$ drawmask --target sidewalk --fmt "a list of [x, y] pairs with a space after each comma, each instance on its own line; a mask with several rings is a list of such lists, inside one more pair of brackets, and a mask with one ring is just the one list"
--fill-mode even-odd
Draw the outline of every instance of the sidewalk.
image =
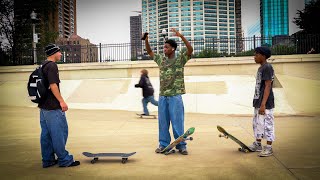
[[[256, 153], [245, 154], [237, 151], [238, 146], [231, 140], [218, 137], [216, 126], [220, 125], [232, 134], [247, 144], [253, 143], [252, 125], [250, 116], [199, 114], [186, 114], [185, 128], [195, 127], [194, 140], [188, 143], [189, 156], [184, 156], [178, 153], [167, 156], [153, 153], [158, 144], [158, 125], [156, 119], [138, 119], [133, 112], [123, 111], [97, 110], [78, 110], [74, 109], [67, 112], [67, 116], [69, 124], [69, 137], [67, 145], [67, 149], [76, 159], [81, 161], [81, 166], [70, 168], [62, 168], [54, 167], [46, 169], [41, 168], [39, 113], [37, 108], [10, 107], [0, 106], [1, 123], [0, 136], [0, 174], [3, 179], [127, 179], [265, 179], [320, 179], [320, 157], [318, 153], [320, 149], [318, 138], [320, 134], [320, 115], [313, 116], [280, 116], [275, 118], [276, 140], [274, 144], [274, 156], [263, 158], [258, 157]], [[96, 152], [129, 152], [136, 151], [137, 154], [129, 158], [128, 164], [121, 164], [120, 158], [102, 158], [95, 164], [91, 164], [89, 159], [82, 155], [83, 151]]]

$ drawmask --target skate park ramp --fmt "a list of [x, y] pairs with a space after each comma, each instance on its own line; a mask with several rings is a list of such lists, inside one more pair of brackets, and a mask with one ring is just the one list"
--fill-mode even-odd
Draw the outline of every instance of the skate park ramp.
[[[139, 81], [140, 71], [143, 67], [149, 70], [150, 78], [155, 90], [155, 98], [158, 99], [159, 89], [159, 84], [158, 69], [155, 63], [151, 61], [145, 61], [141, 62], [96, 63], [90, 64], [73, 64], [59, 65], [60, 70], [61, 88], [62, 94], [71, 109], [98, 109], [123, 110], [141, 112], [142, 106], [141, 102], [142, 96], [141, 89], [133, 87]], [[193, 59], [188, 62], [185, 69], [185, 78], [186, 94], [183, 96], [186, 112], [195, 113], [220, 114], [252, 114], [252, 100], [254, 92], [255, 80], [255, 74], [259, 66], [255, 63], [251, 57], [233, 60], [225, 59]], [[275, 114], [294, 114], [317, 113], [320, 111], [320, 103], [314, 99], [320, 99], [319, 92], [320, 88], [319, 65], [319, 55], [313, 55], [309, 56], [305, 55], [295, 56], [276, 56], [270, 62], [274, 67], [276, 76], [274, 83], [275, 105], [276, 103]], [[1, 67], [0, 89], [1, 97], [0, 105], [5, 106], [13, 106], [34, 107], [27, 97], [26, 84], [28, 76], [35, 66], [24, 66], [20, 67]], [[157, 107], [149, 105], [150, 111], [157, 113]]]

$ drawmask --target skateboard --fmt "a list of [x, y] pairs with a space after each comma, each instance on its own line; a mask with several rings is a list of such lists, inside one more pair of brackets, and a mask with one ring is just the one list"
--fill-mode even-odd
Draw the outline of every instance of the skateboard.
[[195, 129], [196, 128], [192, 127], [188, 129], [184, 134], [180, 136], [174, 141], [162, 150], [160, 153], [165, 153], [163, 154], [168, 155], [176, 152], [175, 151], [173, 148], [181, 142], [184, 141], [188, 140], [192, 141], [194, 139], [191, 137], [187, 137], [193, 134], [195, 130]]
[[235, 142], [240, 145], [240, 148], [238, 148], [239, 151], [247, 153], [249, 152], [253, 152], [249, 147], [239, 140], [232, 135], [228, 133], [225, 129], [220, 126], [217, 126], [217, 129], [222, 133], [224, 134], [219, 134], [219, 137], [225, 137], [226, 139], [230, 138], [231, 139]]
[[151, 118], [155, 119], [158, 117], [155, 115], [144, 115], [136, 113], [136, 115], [140, 117], [141, 118], [147, 118], [151, 117]]
[[128, 157], [132, 156], [132, 155], [136, 154], [136, 152], [128, 153], [97, 153], [83, 152], [83, 155], [87, 157], [92, 157], [95, 159], [91, 160], [92, 165], [98, 161], [99, 157], [121, 157], [122, 159], [122, 164], [124, 164], [128, 161]]

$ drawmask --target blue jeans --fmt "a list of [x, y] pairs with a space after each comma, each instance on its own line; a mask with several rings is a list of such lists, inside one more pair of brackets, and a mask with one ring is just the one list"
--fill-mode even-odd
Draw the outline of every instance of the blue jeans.
[[[170, 120], [172, 124], [173, 134], [175, 139], [184, 134], [184, 107], [182, 97], [181, 95], [177, 95], [175, 96], [160, 96], [159, 98], [158, 115], [159, 122], [158, 120], [159, 126], [159, 142], [160, 146], [165, 147], [169, 145], [171, 141], [170, 132], [169, 134]], [[186, 147], [186, 142], [181, 142], [175, 147], [178, 149], [185, 149]]]
[[58, 159], [59, 166], [63, 167], [68, 166], [74, 162], [73, 158], [65, 148], [68, 136], [68, 126], [66, 117], [64, 112], [60, 110], [50, 110], [40, 109], [40, 114], [41, 136], [40, 141], [41, 145], [42, 161], [43, 167], [47, 167], [53, 165], [55, 161], [55, 153]]
[[148, 110], [147, 105], [149, 102], [156, 106], [158, 106], [158, 100], [157, 102], [154, 98], [154, 96], [149, 96], [147, 97], [142, 99], [143, 109], [145, 115], [149, 115], [149, 111]]

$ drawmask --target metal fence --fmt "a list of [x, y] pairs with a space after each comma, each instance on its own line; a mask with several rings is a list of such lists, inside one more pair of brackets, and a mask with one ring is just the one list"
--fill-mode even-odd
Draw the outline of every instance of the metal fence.
[[[235, 38], [222, 39], [212, 38], [189, 40], [194, 50], [192, 57], [197, 58], [231, 57], [244, 56], [252, 56], [255, 47], [262, 46], [268, 46], [271, 50], [273, 55], [305, 54], [312, 48], [314, 48], [316, 52], [320, 53], [320, 34], [307, 34], [309, 35], [289, 36], [279, 36], [267, 38], [259, 37]], [[102, 62], [127, 61], [147, 60], [150, 59], [145, 50], [144, 42], [135, 44], [126, 43], [112, 44], [104, 44], [80, 46], [81, 45], [68, 45], [60, 46], [62, 54], [62, 60], [58, 63], [79, 63]], [[43, 48], [37, 48], [37, 57], [38, 61], [34, 63], [33, 53], [33, 49], [21, 50], [17, 50], [13, 53], [8, 51], [0, 51], [0, 65], [21, 65], [38, 64], [45, 60], [46, 56]], [[152, 49], [155, 53], [163, 53], [164, 40], [157, 42], [150, 42]], [[186, 50], [184, 43], [180, 41], [176, 41], [178, 45], [176, 53], [177, 52]]]

